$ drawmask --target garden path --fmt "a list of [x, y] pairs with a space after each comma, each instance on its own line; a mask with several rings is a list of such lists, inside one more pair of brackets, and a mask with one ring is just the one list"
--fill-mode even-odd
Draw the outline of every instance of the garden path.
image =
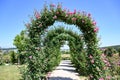
[[47, 80], [81, 80], [83, 79], [79, 79], [79, 75], [78, 74], [75, 70], [75, 69], [71, 63], [71, 61], [69, 60], [62, 60], [57, 68], [49, 75], [49, 79]]

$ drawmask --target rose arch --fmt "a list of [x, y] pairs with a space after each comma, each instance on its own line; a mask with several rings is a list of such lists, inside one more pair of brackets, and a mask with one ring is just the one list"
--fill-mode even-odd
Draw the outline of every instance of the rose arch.
[[[82, 39], [81, 35], [76, 33], [71, 30], [66, 30], [62, 27], [60, 25], [60, 28], [56, 28], [49, 31], [46, 35], [43, 41], [44, 47], [45, 45], [46, 53], [49, 53], [48, 56], [49, 54], [49, 56], [58, 54], [58, 52], [56, 53], [50, 53], [49, 52], [48, 48], [52, 50], [56, 50], [56, 49], [60, 51], [60, 49], [61, 45], [65, 42], [63, 41], [67, 41], [70, 43], [68, 44], [70, 48], [70, 52], [69, 52], [71, 56], [71, 59], [74, 64], [74, 65], [79, 73], [81, 74], [79, 75], [85, 75], [83, 76], [87, 75], [86, 60], [86, 54], [82, 52], [86, 51], [84, 50], [83, 49], [84, 41]], [[57, 60], [53, 60], [53, 62], [56, 62]], [[59, 58], [56, 57], [56, 59], [60, 60], [59, 59]], [[54, 55], [53, 57], [55, 57]]]
[[31, 23], [30, 23], [26, 25], [28, 29], [29, 42], [28, 47], [28, 52], [29, 52], [28, 56], [30, 56], [27, 60], [27, 65], [26, 72], [23, 74], [26, 75], [27, 79], [32, 80], [39, 80], [39, 78], [40, 74], [44, 72], [43, 70], [45, 70], [45, 65], [43, 66], [39, 64], [44, 63], [46, 63], [45, 60], [42, 60], [41, 55], [43, 58], [45, 54], [42, 50], [41, 39], [40, 35], [42, 35], [46, 30], [49, 26], [53, 25], [55, 21], [61, 21], [66, 23], [67, 24], [72, 24], [77, 25], [81, 32], [82, 32], [86, 47], [87, 63], [87, 67], [89, 76], [91, 80], [98, 80], [104, 77], [103, 63], [102, 62], [100, 59], [100, 51], [99, 51], [97, 35], [98, 29], [96, 26], [96, 23], [93, 19], [92, 21], [91, 15], [89, 12], [88, 14], [85, 12], [78, 12], [75, 10], [72, 12], [68, 11], [70, 10], [62, 9], [62, 7], [59, 3], [58, 5], [50, 4], [50, 7], [45, 6], [43, 10], [40, 12], [35, 11], [35, 18], [31, 19]]

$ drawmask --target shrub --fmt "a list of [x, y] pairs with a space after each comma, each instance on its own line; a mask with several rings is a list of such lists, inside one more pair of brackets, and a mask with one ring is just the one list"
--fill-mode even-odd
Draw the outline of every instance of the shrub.
[[14, 51], [10, 51], [9, 53], [10, 55], [11, 63], [13, 64], [17, 62], [16, 53]]
[[3, 59], [2, 57], [3, 63], [10, 63], [11, 61], [9, 53], [5, 54], [3, 54]]
[[114, 56], [112, 55], [116, 53], [117, 53], [116, 49], [112, 48], [113, 47], [109, 47], [105, 49], [104, 54], [110, 57]]

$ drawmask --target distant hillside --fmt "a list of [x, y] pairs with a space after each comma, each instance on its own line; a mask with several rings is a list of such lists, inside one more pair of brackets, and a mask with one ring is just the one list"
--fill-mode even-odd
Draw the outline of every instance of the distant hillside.
[[120, 48], [120, 45], [115, 45], [111, 46], [101, 47], [103, 50], [103, 48], [112, 47], [115, 49], [116, 49]]

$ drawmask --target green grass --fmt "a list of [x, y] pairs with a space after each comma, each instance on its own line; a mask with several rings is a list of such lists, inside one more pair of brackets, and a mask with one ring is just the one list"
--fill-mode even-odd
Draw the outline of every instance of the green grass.
[[15, 65], [3, 65], [1, 66], [0, 67], [0, 80], [19, 80], [21, 76], [20, 77], [20, 72], [19, 68]]

